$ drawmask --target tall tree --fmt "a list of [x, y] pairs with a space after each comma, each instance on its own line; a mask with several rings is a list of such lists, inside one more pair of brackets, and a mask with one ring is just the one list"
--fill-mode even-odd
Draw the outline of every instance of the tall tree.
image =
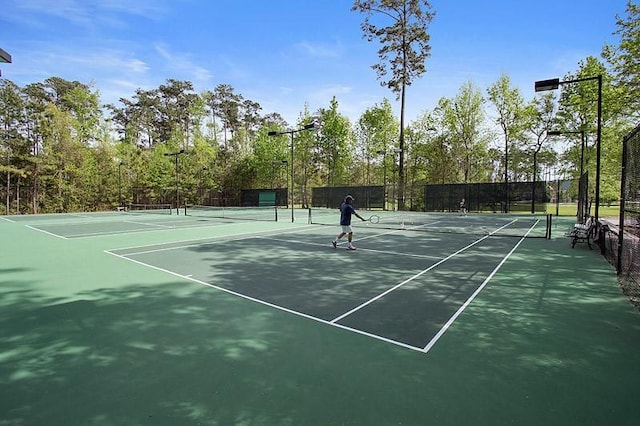
[[488, 89], [489, 99], [493, 104], [497, 112], [496, 122], [502, 130], [504, 139], [504, 166], [505, 202], [505, 210], [508, 211], [508, 204], [509, 196], [508, 192], [509, 170], [509, 151], [513, 143], [518, 139], [522, 129], [521, 120], [524, 108], [524, 101], [518, 89], [511, 87], [510, 78], [506, 75], [502, 75], [497, 82]]
[[450, 140], [453, 155], [457, 160], [457, 168], [464, 183], [477, 180], [478, 165], [486, 153], [489, 139], [489, 135], [485, 128], [485, 113], [483, 108], [484, 102], [480, 89], [469, 81], [462, 87], [445, 113], [445, 123]]
[[336, 184], [346, 184], [350, 179], [350, 166], [354, 143], [353, 133], [348, 119], [339, 113], [337, 100], [334, 96], [330, 102], [330, 107], [319, 111], [320, 119], [322, 123], [322, 128], [317, 134], [318, 159], [321, 164], [321, 168], [324, 172], [324, 180], [328, 186], [333, 186]]
[[640, 117], [640, 5], [630, 0], [628, 0], [626, 8], [627, 17], [616, 16], [616, 24], [618, 28], [614, 34], [620, 35], [620, 43], [617, 47], [609, 45], [604, 48], [603, 55], [612, 65], [616, 78], [616, 82], [622, 91], [626, 106], [625, 110], [636, 122]]
[[43, 142], [43, 164], [46, 176], [43, 180], [49, 191], [49, 198], [45, 200], [45, 205], [49, 211], [64, 212], [79, 210], [84, 206], [84, 194], [80, 179], [82, 167], [87, 155], [87, 147], [81, 143], [75, 134], [73, 114], [69, 111], [62, 110], [54, 104], [49, 104], [45, 113], [48, 123]]
[[102, 113], [100, 109], [99, 96], [97, 92], [92, 92], [89, 87], [78, 85], [69, 90], [63, 97], [65, 103], [69, 108], [74, 118], [74, 125], [78, 138], [83, 144], [87, 145], [95, 141], [96, 136], [99, 129], [99, 124], [102, 117]]
[[555, 117], [555, 99], [552, 93], [546, 93], [541, 96], [535, 98], [524, 110], [521, 118], [524, 130], [521, 136], [526, 147], [524, 159], [532, 158], [532, 170], [531, 174], [532, 188], [531, 214], [535, 213], [536, 193], [536, 183], [538, 176], [538, 162], [539, 156], [547, 140], [548, 133], [552, 128]]
[[158, 131], [160, 100], [156, 90], [143, 90], [139, 88], [135, 92], [131, 100], [122, 97], [119, 101], [124, 106], [120, 107], [112, 105], [107, 105], [107, 108], [111, 110], [111, 120], [116, 126], [116, 130], [122, 135], [121, 140], [144, 149], [152, 149], [161, 139], [161, 133]]
[[450, 166], [455, 163], [455, 159], [453, 155], [451, 142], [447, 124], [448, 118], [452, 113], [452, 100], [443, 97], [439, 99], [438, 103], [433, 113], [434, 119], [437, 124], [442, 130], [434, 139], [430, 141], [426, 150], [430, 158], [430, 180], [443, 184], [449, 182], [458, 182], [457, 169]]
[[380, 164], [381, 171], [378, 181], [386, 183], [386, 170], [388, 159], [386, 153], [398, 146], [392, 146], [397, 139], [398, 129], [398, 124], [397, 120], [394, 116], [390, 102], [385, 98], [380, 105], [376, 105], [364, 111], [357, 122], [355, 129], [357, 144], [357, 149], [360, 158], [364, 158], [366, 162], [362, 180], [366, 185], [371, 185], [371, 178], [370, 167], [373, 159], [380, 158], [380, 162], [375, 161], [374, 164]]
[[[398, 205], [399, 209], [404, 209], [404, 126], [406, 87], [411, 85], [414, 80], [426, 72], [425, 59], [430, 56], [430, 36], [427, 31], [429, 25], [435, 15], [428, 0], [355, 0], [351, 10], [365, 13], [365, 19], [361, 26], [365, 38], [370, 42], [377, 38], [383, 46], [377, 51], [380, 62], [372, 66], [381, 81], [381, 85], [388, 87], [401, 102], [399, 142], [400, 155], [399, 166], [399, 184]], [[391, 20], [390, 24], [373, 24], [373, 18], [382, 18], [382, 20]]]
[[410, 136], [411, 158], [413, 163], [409, 172], [409, 176], [413, 177], [414, 185], [416, 180], [421, 180], [425, 183], [430, 182], [435, 182], [437, 179], [434, 170], [437, 163], [438, 144], [437, 140], [442, 131], [441, 123], [438, 123], [435, 114], [431, 111], [425, 111], [410, 124], [407, 132]]
[[241, 95], [237, 94], [232, 86], [228, 84], [219, 84], [214, 88], [213, 97], [209, 103], [213, 113], [217, 117], [222, 121], [224, 136], [224, 147], [228, 148], [227, 130], [233, 134], [240, 126], [240, 121], [241, 117], [240, 106], [244, 99]]
[[31, 209], [34, 214], [39, 212], [41, 201], [44, 198], [45, 194], [40, 185], [41, 179], [42, 150], [45, 133], [47, 131], [48, 123], [46, 116], [47, 105], [50, 103], [49, 98], [44, 86], [42, 83], [33, 83], [24, 87], [22, 91], [25, 102], [25, 116], [26, 124], [25, 135], [29, 143], [29, 151], [31, 155], [29, 156], [30, 166]]
[[192, 82], [169, 79], [166, 84], [160, 85], [157, 91], [160, 98], [158, 113], [158, 129], [161, 138], [161, 142], [168, 143], [175, 138], [179, 148], [186, 149], [188, 148], [192, 130], [198, 127], [201, 119], [204, 113], [204, 104], [196, 93], [193, 92], [193, 87]]
[[[18, 159], [25, 156], [28, 152], [22, 130], [24, 104], [20, 94], [20, 90], [18, 86], [7, 80], [0, 80], [0, 155], [5, 164], [0, 163], [0, 173], [4, 173], [6, 177], [6, 183], [5, 204], [6, 214], [10, 214], [11, 196], [11, 187], [12, 175], [19, 179], [25, 176], [25, 171], [20, 165]], [[18, 193], [16, 190], [16, 198]]]
[[425, 112], [417, 119], [411, 123], [406, 132], [407, 138], [408, 154], [409, 156], [406, 163], [409, 200], [411, 210], [424, 209], [422, 202], [424, 194], [423, 185], [430, 181], [432, 162], [431, 149], [437, 136], [434, 116], [429, 112]]

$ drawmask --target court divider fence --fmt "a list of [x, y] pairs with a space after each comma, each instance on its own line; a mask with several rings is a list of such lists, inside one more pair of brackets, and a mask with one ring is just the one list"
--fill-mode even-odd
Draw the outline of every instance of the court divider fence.
[[623, 292], [629, 299], [634, 306], [640, 309], [640, 248], [640, 125], [623, 138], [623, 146], [620, 201], [620, 213], [617, 227], [611, 224], [598, 221], [596, 239], [603, 255], [616, 269], [619, 283]]

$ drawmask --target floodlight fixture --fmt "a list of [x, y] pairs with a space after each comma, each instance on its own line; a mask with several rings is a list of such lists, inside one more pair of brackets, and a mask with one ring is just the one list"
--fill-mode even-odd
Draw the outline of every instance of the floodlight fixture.
[[11, 55], [1, 48], [0, 49], [0, 62], [6, 63], [10, 63], [12, 62], [12, 58]]
[[316, 129], [319, 127], [318, 123], [314, 122], [307, 124], [302, 127], [297, 129], [293, 129], [282, 131], [270, 131], [266, 134], [269, 136], [278, 136], [286, 134], [290, 134], [290, 163], [289, 161], [291, 183], [290, 187], [291, 209], [291, 218], [292, 224], [295, 220], [294, 209], [294, 134], [299, 132]]
[[555, 79], [550, 79], [546, 80], [536, 81], [534, 86], [535, 90], [535, 92], [554, 90], [558, 88], [560, 84], [560, 82], [559, 78], [553, 78]]
[[[1, 48], [0, 49], [0, 63], [11, 63], [12, 61], [11, 55], [5, 51]], [[0, 76], [2, 75], [0, 69]]]

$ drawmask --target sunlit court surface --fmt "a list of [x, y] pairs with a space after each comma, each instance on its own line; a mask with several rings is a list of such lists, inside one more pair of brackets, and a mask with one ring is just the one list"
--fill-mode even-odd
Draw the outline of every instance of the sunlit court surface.
[[[353, 221], [355, 251], [346, 250], [346, 237], [334, 248], [331, 243], [339, 231], [337, 209], [296, 210], [293, 224], [289, 208], [242, 209], [210, 212], [194, 208], [2, 217], [2, 342], [2, 397], [5, 419], [30, 419], [32, 424], [99, 424], [104, 418], [115, 424], [423, 424], [426, 417], [434, 424], [466, 424], [471, 412], [477, 424], [568, 424], [609, 422], [611, 416], [628, 419], [636, 404], [620, 397], [636, 384], [640, 356], [633, 346], [640, 336], [640, 320], [617, 286], [615, 274], [597, 252], [581, 244], [572, 249], [564, 234], [572, 220], [538, 215], [475, 214], [359, 211], [369, 221]], [[588, 399], [606, 393], [606, 401], [590, 404]]]

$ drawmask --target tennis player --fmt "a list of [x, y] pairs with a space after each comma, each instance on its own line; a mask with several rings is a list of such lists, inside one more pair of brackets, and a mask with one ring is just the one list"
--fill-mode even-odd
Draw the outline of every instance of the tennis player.
[[460, 213], [464, 215], [466, 215], [467, 211], [466, 206], [466, 202], [464, 198], [463, 197], [460, 203]]
[[351, 220], [352, 214], [363, 221], [366, 220], [357, 213], [352, 205], [354, 199], [351, 195], [347, 195], [343, 203], [341, 204], [340, 209], [341, 212], [340, 223], [342, 231], [332, 242], [333, 247], [337, 249], [337, 244], [340, 239], [346, 235], [348, 235], [348, 243], [347, 250], [356, 250], [356, 247], [352, 244], [353, 236], [353, 231], [351, 227]]

